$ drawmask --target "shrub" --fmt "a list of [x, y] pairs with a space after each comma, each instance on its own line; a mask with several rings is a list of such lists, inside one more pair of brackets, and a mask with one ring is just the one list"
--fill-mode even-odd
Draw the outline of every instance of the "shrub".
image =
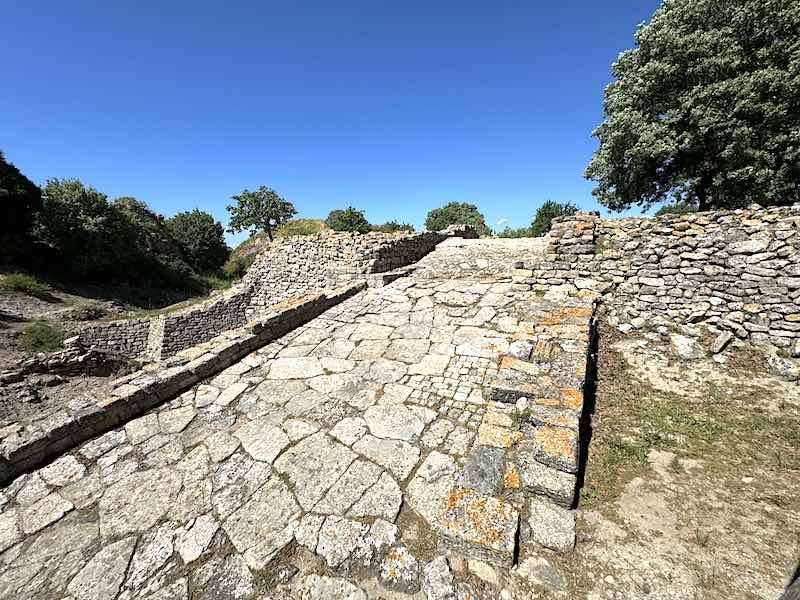
[[203, 272], [217, 269], [223, 265], [230, 255], [230, 250], [225, 242], [223, 226], [212, 217], [209, 213], [195, 209], [191, 212], [180, 212], [166, 221], [168, 228], [180, 246], [187, 261], [195, 270]]
[[350, 206], [343, 210], [339, 209], [331, 211], [325, 221], [326, 225], [335, 231], [344, 231], [364, 233], [370, 231], [370, 225], [365, 216], [363, 211]]
[[5, 293], [20, 293], [50, 301], [54, 299], [50, 286], [31, 276], [19, 273], [13, 273], [4, 276], [0, 282], [0, 292]]
[[577, 206], [571, 203], [560, 203], [550, 200], [546, 200], [538, 209], [530, 228], [531, 234], [535, 237], [545, 236], [549, 231], [552, 225], [552, 221], [555, 217], [574, 215], [578, 210]]
[[85, 303], [79, 305], [70, 311], [70, 317], [75, 320], [80, 321], [87, 321], [100, 319], [107, 314], [107, 310], [102, 304], [96, 303]]
[[491, 235], [491, 229], [486, 225], [484, 217], [478, 210], [475, 205], [466, 203], [451, 202], [439, 208], [431, 210], [428, 214], [425, 223], [425, 227], [431, 231], [438, 231], [444, 229], [450, 225], [460, 225], [465, 224], [473, 226], [479, 235]]
[[302, 235], [313, 235], [330, 229], [324, 221], [317, 219], [293, 219], [278, 226], [276, 230], [276, 235], [283, 237]]
[[222, 268], [224, 275], [229, 278], [241, 278], [252, 264], [258, 254], [253, 253], [246, 255], [232, 255]]
[[23, 235], [28, 233], [32, 225], [34, 216], [42, 207], [41, 190], [25, 176], [11, 163], [7, 162], [2, 152], [0, 152], [0, 234]]
[[673, 214], [682, 215], [697, 212], [698, 209], [696, 205], [690, 202], [683, 202], [679, 201], [661, 206], [654, 216], [660, 216], [668, 214]]
[[407, 223], [400, 223], [394, 220], [382, 224], [376, 225], [371, 226], [372, 231], [388, 233], [396, 232], [400, 231], [413, 232], [415, 227]]
[[498, 237], [503, 238], [514, 238], [533, 237], [531, 229], [532, 228], [526, 227], [514, 229], [509, 227], [505, 227], [503, 231], [498, 234]]
[[43, 321], [30, 323], [24, 330], [21, 339], [21, 343], [26, 350], [33, 352], [50, 352], [58, 350], [63, 347], [64, 333], [61, 329]]

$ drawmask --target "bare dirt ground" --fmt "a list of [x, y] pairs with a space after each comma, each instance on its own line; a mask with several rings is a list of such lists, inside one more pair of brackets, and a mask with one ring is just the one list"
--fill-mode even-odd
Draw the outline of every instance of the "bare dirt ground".
[[667, 338], [654, 332], [623, 337], [609, 326], [601, 326], [597, 398], [584, 485], [581, 494], [578, 543], [573, 556], [545, 556], [563, 579], [558, 587], [571, 598], [724, 599], [777, 599], [794, 576], [800, 562], [800, 396], [798, 385], [780, 380], [767, 371], [761, 357], [749, 346], [730, 347], [721, 357], [685, 362], [671, 354]]

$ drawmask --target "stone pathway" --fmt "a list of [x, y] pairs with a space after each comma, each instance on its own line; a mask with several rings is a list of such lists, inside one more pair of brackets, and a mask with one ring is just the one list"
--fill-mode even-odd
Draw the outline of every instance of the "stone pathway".
[[422, 261], [413, 275], [349, 299], [172, 401], [84, 445], [0, 490], [0, 598], [108, 599], [393, 598], [461, 599], [486, 598], [527, 598], [532, 585], [518, 565], [531, 549], [570, 550], [575, 542], [573, 504], [579, 461], [579, 432], [592, 312], [591, 301], [580, 299], [545, 300], [527, 286], [511, 282], [509, 257], [500, 253], [483, 265], [474, 257], [493, 253], [474, 241], [460, 269], [451, 265], [455, 245], [447, 244]]

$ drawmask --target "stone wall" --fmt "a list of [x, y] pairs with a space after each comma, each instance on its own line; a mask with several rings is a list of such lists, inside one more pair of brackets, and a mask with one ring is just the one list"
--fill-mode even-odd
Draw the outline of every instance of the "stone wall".
[[219, 296], [183, 310], [146, 319], [130, 320], [90, 326], [81, 331], [76, 342], [83, 347], [93, 347], [113, 355], [158, 360], [174, 355], [178, 351], [206, 341], [222, 332], [242, 326], [276, 304], [354, 281], [372, 281], [370, 274], [383, 273], [412, 264], [433, 250], [437, 244], [449, 237], [476, 237], [474, 230], [465, 226], [452, 226], [440, 232], [356, 233], [324, 233], [311, 236], [296, 236], [276, 240], [259, 255], [241, 282]]
[[518, 264], [517, 278], [544, 288], [554, 286], [600, 292], [615, 324], [643, 327], [652, 322], [662, 320], [681, 323], [703, 323], [766, 347], [781, 348], [795, 354], [800, 353], [800, 204], [795, 206], [765, 209], [755, 206], [742, 210], [709, 212], [648, 218], [601, 219], [597, 213], [584, 213], [557, 219], [548, 240], [550, 252], [545, 259]]

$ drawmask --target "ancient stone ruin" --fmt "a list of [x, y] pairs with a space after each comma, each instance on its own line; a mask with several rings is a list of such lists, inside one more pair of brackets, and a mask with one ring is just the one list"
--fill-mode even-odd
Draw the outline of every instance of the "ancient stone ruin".
[[[0, 598], [147, 598], [151, 600], [237, 598], [422, 598], [442, 600], [499, 597], [461, 574], [463, 564], [490, 581], [493, 573], [515, 582], [522, 562], [541, 547], [567, 554], [575, 544], [575, 509], [591, 423], [598, 309], [620, 328], [643, 328], [672, 322], [705, 324], [721, 346], [728, 336], [751, 340], [788, 363], [800, 353], [800, 207], [646, 219], [604, 220], [586, 213], [559, 220], [547, 239], [465, 239], [468, 230], [393, 236], [348, 235], [285, 240], [262, 255], [238, 287], [205, 305], [154, 319], [87, 329], [75, 343], [152, 360], [139, 371], [121, 379], [103, 402], [76, 404], [0, 430]], [[531, 597], [522, 579], [506, 597]]]

